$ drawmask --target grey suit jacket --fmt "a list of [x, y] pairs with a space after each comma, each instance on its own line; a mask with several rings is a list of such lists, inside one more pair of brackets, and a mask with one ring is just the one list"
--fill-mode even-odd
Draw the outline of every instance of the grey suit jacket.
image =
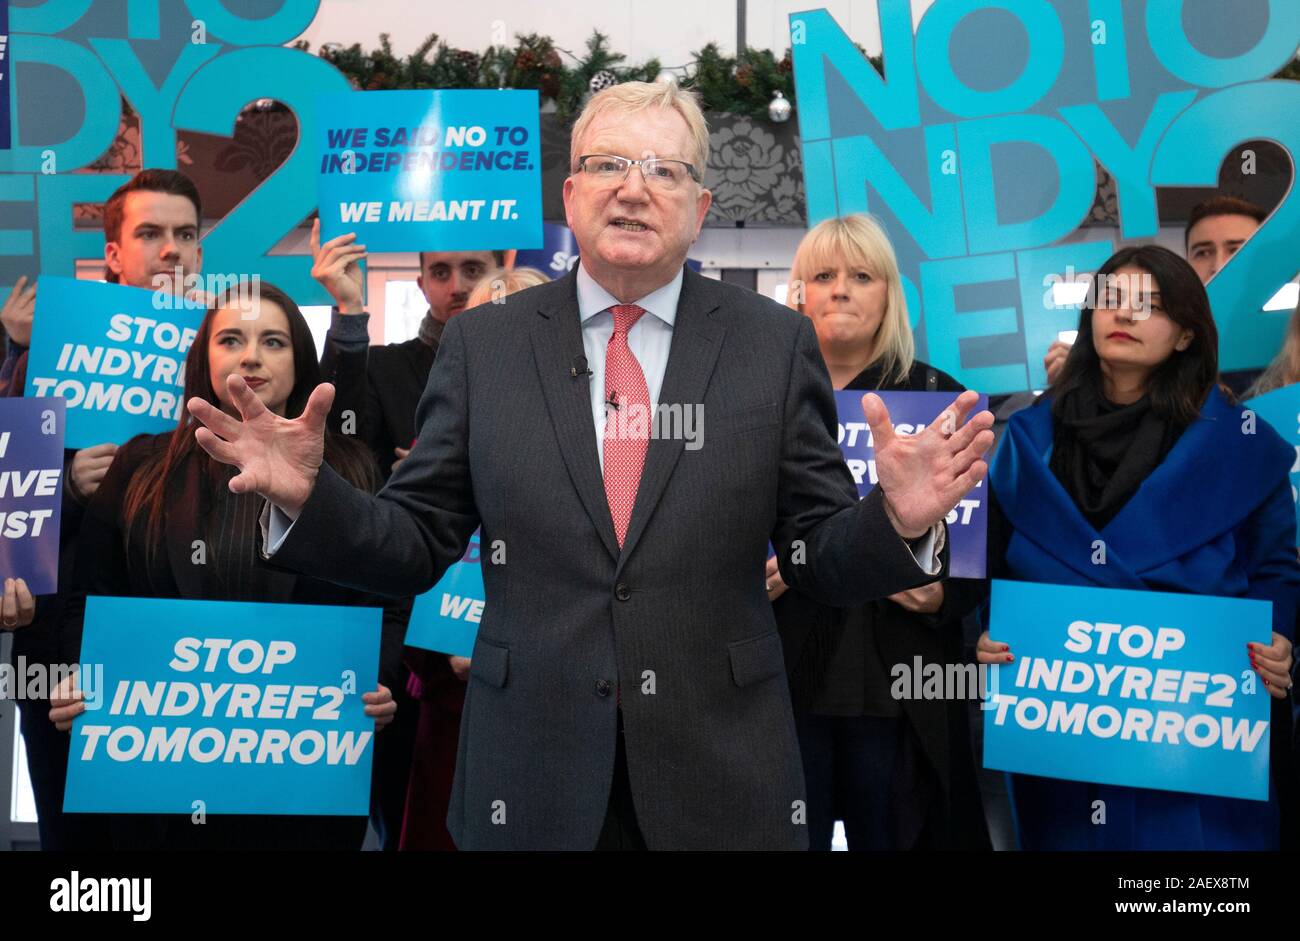
[[[857, 604], [930, 581], [887, 520], [878, 491], [861, 502], [835, 441], [836, 417], [831, 385], [811, 325], [805, 318], [755, 293], [686, 270], [660, 404], [703, 405], [703, 447], [688, 450], [681, 439], [651, 440], [625, 545], [618, 547], [599, 467], [587, 380], [570, 369], [583, 350], [574, 275], [463, 313], [449, 322], [417, 415], [418, 443], [378, 496], [358, 492], [323, 466], [311, 497], [274, 556], [274, 564], [365, 590], [400, 596], [425, 592], [460, 555], [480, 523], [487, 602], [473, 653], [448, 825], [461, 849], [591, 849], [600, 834], [611, 786], [620, 700], [629, 772], [638, 821], [650, 849], [797, 849], [807, 847], [803, 778], [779, 639], [762, 577], [769, 539], [778, 550], [785, 581], [829, 605]], [[502, 564], [490, 563], [496, 547], [505, 549]]]

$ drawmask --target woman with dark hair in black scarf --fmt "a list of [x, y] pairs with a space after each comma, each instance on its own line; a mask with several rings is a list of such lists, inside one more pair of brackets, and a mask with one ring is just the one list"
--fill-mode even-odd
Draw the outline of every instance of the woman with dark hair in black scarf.
[[[1242, 434], [1243, 415], [1216, 386], [1218, 337], [1205, 289], [1189, 264], [1165, 248], [1147, 246], [1123, 249], [1102, 265], [1080, 317], [1078, 337], [1056, 381], [1039, 402], [1012, 417], [990, 471], [989, 576], [1047, 583], [1256, 598], [1273, 602], [1272, 644], [1252, 643], [1239, 662], [1223, 664], [1230, 674], [1252, 667], [1273, 699], [1272, 789], [1267, 803], [1013, 774], [1011, 788], [1022, 849], [1277, 849], [1281, 832], [1278, 795], [1288, 793], [1294, 776], [1289, 747], [1291, 646], [1300, 576], [1294, 543], [1295, 521], [1288, 473], [1295, 451], [1261, 421], [1253, 434]], [[976, 651], [981, 663], [1011, 663], [1015, 652], [984, 633]], [[1090, 811], [1100, 800], [1107, 807], [1107, 825], [1094, 825]], [[1093, 564], [1097, 545], [1106, 548], [1105, 564]]]

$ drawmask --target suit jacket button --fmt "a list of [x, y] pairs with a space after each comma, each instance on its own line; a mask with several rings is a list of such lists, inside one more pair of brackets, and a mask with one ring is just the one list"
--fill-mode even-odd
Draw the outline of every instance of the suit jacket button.
[[631, 596], [631, 589], [624, 583], [619, 583], [616, 587], [615, 594], [618, 600], [623, 601], [628, 601]]
[[597, 681], [595, 685], [596, 692], [602, 697], [606, 697], [611, 693], [612, 684], [607, 680], [602, 678]]

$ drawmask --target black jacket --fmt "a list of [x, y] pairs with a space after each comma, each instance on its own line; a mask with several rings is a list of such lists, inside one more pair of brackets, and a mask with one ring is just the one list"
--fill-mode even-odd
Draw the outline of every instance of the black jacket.
[[[915, 748], [923, 758], [922, 766], [913, 769], [909, 786], [897, 811], [898, 837], [906, 846], [913, 842], [935, 848], [989, 848], [970, 743], [966, 700], [899, 699]], [[925, 664], [963, 663], [962, 618], [978, 601], [983, 583], [960, 579], [946, 579], [943, 607], [934, 615], [915, 614], [884, 598], [862, 606], [857, 610], [887, 676], [895, 663], [912, 667], [917, 656]], [[846, 610], [821, 604], [791, 587], [773, 605], [784, 648], [793, 708], [798, 713], [810, 713], [823, 686], [829, 659], [835, 656], [848, 619]], [[883, 383], [879, 367], [868, 368], [845, 386], [846, 390], [935, 391], [958, 393], [964, 389], [953, 377], [917, 361], [904, 382]], [[856, 681], [866, 683], [866, 672], [858, 664]], [[837, 665], [837, 674], [853, 673]]]
[[341, 420], [344, 412], [351, 409], [356, 415], [356, 434], [372, 451], [379, 468], [381, 481], [387, 481], [395, 458], [394, 447], [410, 448], [416, 433], [416, 408], [425, 390], [437, 349], [416, 337], [402, 343], [358, 347], [337, 340], [332, 329], [327, 337], [321, 363], [322, 375], [337, 386], [337, 394], [331, 418]]

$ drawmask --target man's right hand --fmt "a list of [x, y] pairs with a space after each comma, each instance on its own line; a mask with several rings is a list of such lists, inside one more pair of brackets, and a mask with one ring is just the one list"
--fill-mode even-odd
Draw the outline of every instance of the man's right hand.
[[192, 416], [204, 426], [196, 430], [196, 440], [205, 451], [218, 461], [238, 467], [240, 473], [230, 480], [229, 488], [232, 493], [256, 492], [284, 511], [292, 520], [296, 518], [312, 492], [323, 457], [325, 424], [336, 392], [331, 384], [323, 383], [314, 389], [301, 416], [291, 420], [276, 415], [268, 409], [238, 374], [231, 374], [227, 381], [228, 390], [242, 418], [237, 420], [198, 396], [190, 399], [186, 404]]
[[118, 444], [106, 443], [76, 451], [70, 466], [70, 474], [74, 497], [79, 494], [87, 500], [95, 493], [110, 467], [118, 449]]

